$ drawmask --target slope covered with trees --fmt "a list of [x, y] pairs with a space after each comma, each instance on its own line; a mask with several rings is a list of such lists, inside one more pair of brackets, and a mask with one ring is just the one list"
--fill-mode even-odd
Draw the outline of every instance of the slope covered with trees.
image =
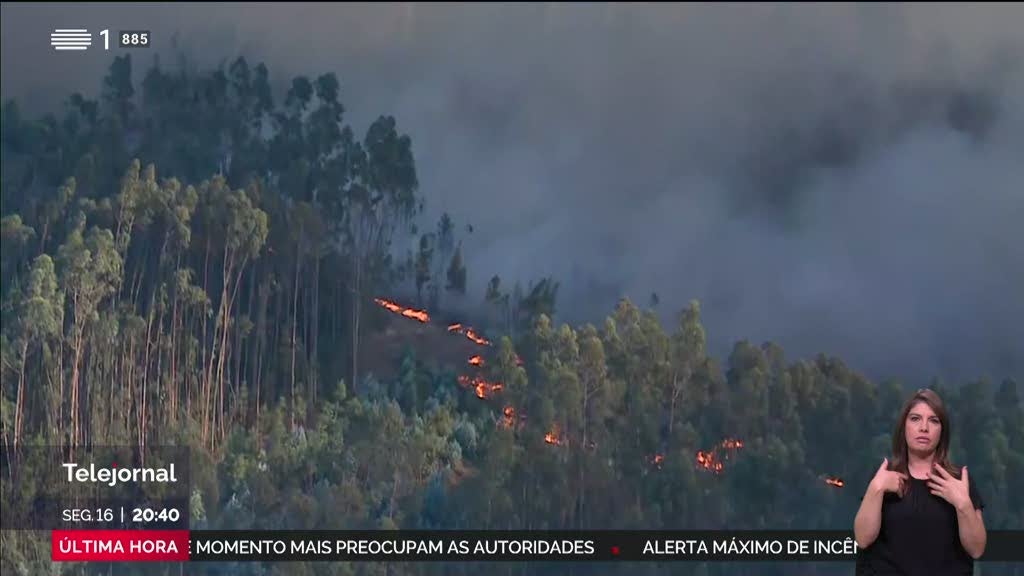
[[[114, 60], [96, 101], [73, 94], [61, 114], [27, 119], [12, 100], [2, 110], [2, 366], [2, 439], [4, 451], [31, 444], [138, 445], [184, 444], [192, 447], [193, 528], [609, 528], [850, 529], [865, 484], [889, 448], [891, 427], [907, 391], [897, 382], [872, 383], [834, 357], [789, 361], [778, 345], [739, 342], [723, 361], [707, 356], [699, 303], [693, 302], [667, 331], [652, 311], [624, 300], [602, 322], [576, 327], [554, 323], [558, 284], [552, 278], [510, 290], [494, 275], [484, 288], [490, 346], [481, 372], [502, 389], [481, 399], [460, 383], [458, 375], [410, 349], [387, 378], [360, 370], [366, 339], [393, 322], [407, 322], [374, 304], [374, 296], [405, 292], [430, 310], [468, 293], [463, 229], [446, 216], [424, 233], [416, 228], [425, 199], [418, 187], [413, 144], [389, 116], [381, 116], [361, 134], [346, 123], [339, 81], [331, 74], [293, 79], [282, 102], [273, 101], [268, 69], [241, 59], [210, 72], [153, 65], [137, 78], [128, 56]], [[985, 512], [989, 529], [1024, 527], [1024, 496], [1012, 488], [1024, 479], [1024, 417], [1016, 381], [933, 384], [954, 410], [954, 461], [968, 464], [988, 507]], [[3, 534], [3, 573], [151, 573], [152, 567], [50, 566], [48, 538], [25, 533]], [[302, 564], [268, 565], [189, 566], [189, 573], [282, 574], [471, 573], [477, 566]], [[849, 566], [763, 566], [760, 573], [847, 573]], [[678, 573], [740, 573], [744, 565], [679, 566]], [[396, 238], [417, 237], [417, 252], [401, 255]], [[577, 573], [615, 573], [621, 566], [573, 567]], [[508, 573], [534, 573], [543, 567], [501, 566]], [[667, 567], [650, 564], [628, 570], [655, 573]]]

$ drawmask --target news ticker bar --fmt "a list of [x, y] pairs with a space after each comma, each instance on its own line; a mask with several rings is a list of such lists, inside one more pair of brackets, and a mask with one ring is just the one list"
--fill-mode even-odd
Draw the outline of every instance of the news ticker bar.
[[[210, 561], [251, 562], [288, 561], [475, 561], [698, 561], [852, 562], [857, 558], [857, 548], [850, 531], [447, 531], [349, 531], [102, 530], [55, 530], [52, 534], [52, 557], [53, 561], [156, 562]], [[1024, 530], [990, 531], [982, 561], [1024, 562]]]

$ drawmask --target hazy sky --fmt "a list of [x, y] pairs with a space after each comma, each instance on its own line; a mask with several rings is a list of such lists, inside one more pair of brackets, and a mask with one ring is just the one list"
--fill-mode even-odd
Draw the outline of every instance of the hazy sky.
[[561, 280], [560, 310], [566, 320], [599, 322], [623, 294], [644, 305], [655, 290], [666, 324], [690, 298], [701, 299], [714, 352], [723, 359], [735, 339], [777, 340], [792, 357], [827, 352], [876, 377], [1021, 377], [1024, 370], [1024, 44], [1024, 5], [558, 5], [95, 4], [2, 5], [2, 93], [40, 109], [56, 106], [74, 89], [94, 96], [107, 65], [122, 49], [55, 52], [48, 45], [48, 32], [60, 28], [151, 29], [156, 46], [135, 52], [142, 66], [173, 41], [204, 65], [231, 60], [240, 54], [268, 65], [273, 79], [282, 85], [298, 74], [338, 73], [349, 120], [360, 132], [378, 114], [392, 114], [413, 140], [423, 192], [431, 217], [445, 210], [476, 228], [466, 253], [471, 283], [479, 293], [492, 273], [526, 282], [550, 274]]

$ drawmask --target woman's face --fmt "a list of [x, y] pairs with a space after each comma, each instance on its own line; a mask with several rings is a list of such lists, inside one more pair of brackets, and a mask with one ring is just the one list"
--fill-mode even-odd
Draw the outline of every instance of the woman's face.
[[921, 401], [910, 410], [905, 423], [905, 438], [909, 450], [919, 454], [925, 455], [935, 450], [938, 444], [941, 432], [941, 424], [939, 418], [927, 403]]

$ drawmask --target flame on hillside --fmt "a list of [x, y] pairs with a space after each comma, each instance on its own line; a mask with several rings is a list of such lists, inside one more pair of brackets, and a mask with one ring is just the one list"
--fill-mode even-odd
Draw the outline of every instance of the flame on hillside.
[[553, 425], [552, 430], [545, 435], [545, 442], [550, 444], [557, 445], [563, 445], [564, 441], [561, 437], [559, 430], [557, 425]]
[[491, 382], [479, 376], [473, 377], [465, 375], [459, 375], [458, 380], [459, 384], [466, 388], [473, 390], [477, 397], [481, 399], [485, 399], [494, 395], [494, 394], [503, 390], [503, 384], [499, 382]]
[[711, 452], [697, 451], [696, 460], [698, 467], [712, 472], [717, 474], [722, 472], [723, 468], [723, 464], [718, 458], [715, 452]]
[[492, 345], [490, 341], [482, 337], [472, 328], [467, 328], [464, 333], [466, 337], [475, 343], [485, 346], [489, 346]]
[[728, 450], [734, 450], [738, 449], [743, 448], [743, 444], [742, 440], [734, 439], [727, 439], [722, 442], [721, 447]]
[[448, 326], [447, 330], [450, 332], [462, 334], [475, 343], [484, 346], [490, 346], [493, 344], [490, 341], [480, 335], [474, 328], [466, 326], [460, 323], [455, 323]]
[[417, 320], [422, 323], [428, 323], [430, 320], [429, 314], [424, 310], [418, 310], [402, 306], [392, 301], [381, 298], [374, 298], [374, 302], [390, 311], [401, 315], [410, 318]]
[[721, 473], [724, 469], [724, 464], [723, 460], [728, 460], [731, 453], [744, 447], [743, 441], [738, 439], [727, 438], [710, 451], [698, 451], [696, 455], [696, 463], [698, 468], [710, 471], [716, 474]]
[[844, 487], [845, 483], [841, 478], [830, 476], [825, 476], [824, 480], [826, 484], [839, 488]]

